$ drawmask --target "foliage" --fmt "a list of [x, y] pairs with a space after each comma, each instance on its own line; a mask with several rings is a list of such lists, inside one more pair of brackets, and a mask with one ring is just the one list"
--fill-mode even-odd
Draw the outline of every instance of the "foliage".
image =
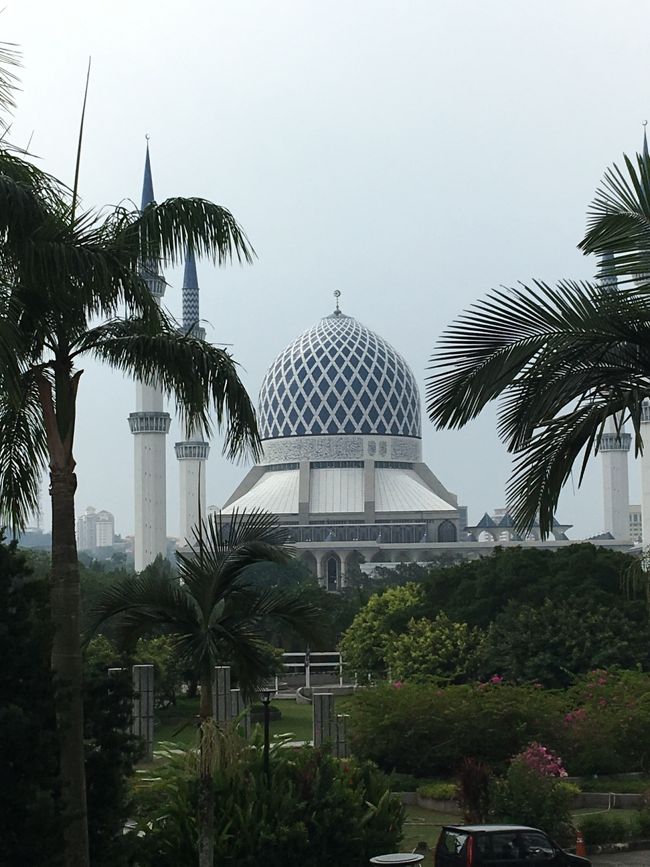
[[61, 863], [62, 843], [59, 811], [57, 746], [55, 732], [53, 683], [49, 669], [50, 627], [44, 614], [47, 610], [47, 588], [44, 582], [31, 577], [24, 555], [18, 552], [14, 543], [7, 545], [0, 543], [0, 705], [0, 764], [3, 784], [0, 788], [0, 834], [3, 856], [7, 864], [49, 864], [55, 867]]
[[647, 620], [639, 622], [615, 607], [594, 604], [589, 598], [566, 599], [562, 606], [547, 598], [542, 605], [536, 606], [510, 604], [495, 620], [488, 629], [481, 647], [481, 672], [485, 676], [496, 669], [509, 679], [520, 681], [536, 681], [547, 686], [569, 687], [576, 676], [592, 669], [617, 665], [624, 667], [640, 665], [648, 669], [650, 662], [650, 626]]
[[422, 585], [427, 600], [422, 613], [431, 619], [442, 609], [454, 622], [465, 622], [470, 626], [486, 627], [511, 606], [540, 607], [547, 599], [556, 602], [560, 609], [572, 598], [586, 603], [618, 609], [639, 623], [646, 616], [644, 592], [630, 600], [622, 587], [623, 579], [638, 562], [635, 557], [582, 542], [554, 551], [526, 547], [496, 548], [490, 555], [443, 569], [433, 569]]
[[113, 643], [102, 633], [93, 637], [86, 646], [84, 658], [86, 669], [100, 669], [105, 671], [109, 668], [129, 668], [134, 664], [154, 664], [154, 693], [156, 707], [164, 707], [175, 703], [183, 682], [184, 670], [174, 646], [173, 638], [168, 635], [138, 639], [132, 653], [118, 650]]
[[[214, 778], [216, 814], [215, 863], [234, 863], [247, 867], [258, 864], [261, 852], [268, 867], [324, 867], [331, 864], [356, 867], [378, 852], [395, 850], [400, 839], [404, 810], [398, 799], [391, 797], [385, 778], [369, 764], [334, 759], [326, 752], [305, 748], [298, 751], [276, 748], [271, 750], [270, 781], [266, 783], [259, 739], [251, 749], [242, 744], [219, 761]], [[196, 827], [193, 820], [196, 798], [195, 768], [187, 754], [177, 754], [177, 761], [161, 769], [159, 778], [144, 782], [135, 794], [140, 829], [144, 831], [139, 862], [143, 867], [191, 867], [196, 863]]]
[[390, 685], [382, 685], [359, 692], [348, 706], [351, 742], [356, 755], [376, 762], [383, 770], [437, 777], [458, 773], [463, 759], [469, 756], [501, 767], [532, 740], [553, 743], [552, 734], [562, 729], [564, 703], [561, 696], [533, 687], [491, 684], [438, 686], [407, 683], [398, 689]]
[[650, 737], [650, 675], [636, 671], [606, 671], [600, 670], [589, 674], [568, 691], [566, 701], [567, 709], [558, 739], [563, 741], [562, 753], [571, 772], [575, 774], [597, 774], [620, 773], [650, 769], [650, 756], [647, 745]]
[[397, 636], [403, 632], [412, 618], [420, 615], [424, 599], [421, 588], [413, 582], [405, 585], [388, 589], [382, 593], [371, 596], [364, 608], [357, 614], [341, 641], [339, 646], [347, 671], [356, 673], [359, 679], [384, 673], [387, 667], [386, 654], [388, 649]]
[[579, 822], [581, 830], [584, 836], [585, 843], [590, 846], [603, 844], [624, 842], [631, 838], [631, 825], [623, 818], [612, 812], [600, 812], [592, 815], [581, 816]]
[[[62, 820], [59, 788], [53, 680], [50, 670], [51, 635], [46, 584], [43, 580], [31, 576], [24, 556], [12, 545], [0, 544], [0, 652], [3, 662], [0, 678], [0, 764], [3, 770], [3, 786], [0, 792], [0, 829], [3, 857], [11, 864], [61, 864], [63, 859]], [[129, 810], [128, 780], [140, 748], [128, 732], [131, 710], [131, 693], [129, 684], [88, 668], [84, 686], [85, 739], [90, 849], [95, 867], [124, 867], [129, 851], [121, 832]]]
[[[478, 674], [485, 679], [497, 672], [511, 681], [539, 683], [549, 687], [569, 687], [576, 677], [598, 667], [650, 667], [650, 630], [645, 589], [632, 580], [638, 561], [631, 556], [586, 544], [579, 544], [553, 551], [525, 548], [498, 549], [481, 559], [426, 570], [417, 565], [419, 580], [371, 596], [344, 635], [340, 645], [349, 672], [357, 671], [360, 678], [384, 676], [388, 668], [395, 679], [429, 676], [469, 682]], [[438, 648], [449, 647], [449, 641], [457, 649], [445, 660], [437, 660]], [[437, 636], [436, 628], [444, 626], [449, 630]]]
[[437, 800], [455, 801], [458, 797], [458, 786], [454, 783], [439, 781], [418, 785], [416, 792], [420, 797]]
[[86, 766], [90, 859], [93, 867], [124, 867], [130, 852], [132, 840], [121, 832], [130, 814], [130, 799], [129, 778], [133, 772], [135, 763], [141, 756], [142, 748], [138, 739], [130, 734], [132, 690], [129, 678], [110, 677], [104, 672], [97, 671], [85, 677], [84, 688]]
[[413, 679], [432, 678], [440, 682], [461, 682], [473, 675], [476, 669], [476, 652], [478, 631], [470, 629], [463, 623], [454, 623], [443, 613], [439, 613], [434, 620], [422, 618], [409, 620], [405, 631], [394, 636], [386, 645], [385, 660], [393, 678], [412, 680]]
[[491, 799], [491, 818], [495, 821], [527, 825], [544, 830], [553, 838], [562, 843], [568, 841], [571, 837], [572, 824], [571, 819], [571, 791], [553, 775], [538, 773], [523, 757], [519, 756], [512, 761], [504, 779], [494, 781]]
[[319, 634], [321, 611], [296, 592], [286, 591], [275, 585], [265, 586], [248, 581], [248, 569], [253, 565], [263, 563], [285, 564], [290, 560], [291, 552], [286, 545], [287, 530], [279, 526], [274, 515], [258, 510], [225, 516], [214, 515], [197, 530], [188, 554], [178, 554], [178, 576], [171, 576], [152, 571], [134, 577], [128, 576], [105, 591], [95, 613], [95, 629], [114, 617], [126, 642], [156, 629], [164, 629], [178, 658], [200, 677], [206, 710], [201, 714], [209, 715], [212, 666], [219, 664], [232, 664], [241, 687], [250, 693], [277, 669], [277, 655], [266, 639], [272, 625], [291, 626], [306, 638]]

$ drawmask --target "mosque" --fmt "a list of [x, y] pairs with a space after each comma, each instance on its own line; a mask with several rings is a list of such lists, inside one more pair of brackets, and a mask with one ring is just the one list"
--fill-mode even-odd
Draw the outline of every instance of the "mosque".
[[[404, 562], [429, 562], [450, 553], [460, 557], [478, 557], [497, 546], [526, 545], [555, 548], [571, 543], [565, 534], [571, 525], [557, 523], [550, 538], [542, 541], [536, 526], [523, 538], [517, 535], [507, 509], [484, 515], [476, 526], [468, 526], [467, 510], [422, 459], [421, 398], [413, 372], [398, 351], [376, 333], [341, 309], [337, 291], [335, 309], [292, 341], [273, 361], [260, 387], [258, 421], [264, 451], [259, 463], [252, 467], [220, 510], [226, 515], [236, 510], [259, 508], [271, 511], [288, 528], [299, 557], [327, 589], [340, 589], [353, 567]], [[167, 549], [165, 443], [170, 424], [160, 389], [137, 383], [135, 412], [128, 417], [135, 444], [135, 567], [138, 572]], [[627, 452], [629, 435], [606, 439], [603, 449], [605, 515], [612, 529], [595, 543], [625, 549], [632, 545], [622, 512], [627, 520]], [[200, 513], [206, 515], [205, 468], [210, 445], [198, 433], [175, 445], [180, 475], [180, 547], [190, 540]], [[194, 259], [188, 255], [183, 282], [183, 328], [204, 336], [199, 323], [199, 290]], [[144, 275], [155, 298], [161, 302], [166, 284], [155, 266]], [[142, 207], [154, 200], [149, 153], [147, 149]]]

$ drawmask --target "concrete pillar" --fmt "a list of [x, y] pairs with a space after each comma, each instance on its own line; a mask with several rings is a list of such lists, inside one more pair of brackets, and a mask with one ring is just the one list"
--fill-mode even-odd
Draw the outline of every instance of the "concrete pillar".
[[213, 703], [213, 714], [216, 724], [223, 727], [229, 723], [231, 719], [231, 670], [230, 666], [215, 666], [214, 670], [212, 699]]
[[336, 714], [336, 744], [335, 755], [339, 758], [345, 758], [349, 756], [348, 735], [347, 727], [349, 718], [349, 714]]
[[376, 518], [375, 503], [376, 499], [375, 486], [375, 464], [374, 460], [366, 458], [364, 461], [363, 482], [364, 486], [364, 522], [370, 524], [375, 523]]
[[250, 708], [245, 705], [240, 689], [231, 689], [231, 704], [230, 717], [232, 721], [239, 720], [238, 725], [244, 737], [249, 739], [251, 731]]
[[313, 741], [314, 747], [320, 747], [328, 744], [336, 746], [336, 726], [334, 714], [334, 695], [331, 693], [315, 693], [312, 698], [313, 714]]
[[149, 761], [153, 761], [154, 729], [154, 666], [150, 664], [144, 665], [134, 665], [132, 671], [134, 696], [133, 701], [133, 718], [132, 733], [143, 740], [145, 749], [145, 758]]
[[300, 460], [299, 465], [299, 523], [305, 525], [309, 523], [310, 505], [310, 462], [307, 460]]

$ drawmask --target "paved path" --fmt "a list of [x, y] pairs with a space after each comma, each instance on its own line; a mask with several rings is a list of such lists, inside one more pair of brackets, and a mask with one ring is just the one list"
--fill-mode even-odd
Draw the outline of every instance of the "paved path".
[[635, 852], [628, 852], [616, 854], [600, 855], [590, 856], [594, 867], [650, 867], [650, 851], [639, 851]]

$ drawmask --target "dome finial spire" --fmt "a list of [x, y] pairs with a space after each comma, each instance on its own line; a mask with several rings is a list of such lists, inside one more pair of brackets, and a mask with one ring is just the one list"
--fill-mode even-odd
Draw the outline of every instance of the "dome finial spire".
[[339, 300], [341, 293], [338, 289], [334, 290], [333, 294], [335, 298], [336, 307], [335, 308], [335, 312], [336, 314], [340, 314], [341, 312], [339, 304]]

